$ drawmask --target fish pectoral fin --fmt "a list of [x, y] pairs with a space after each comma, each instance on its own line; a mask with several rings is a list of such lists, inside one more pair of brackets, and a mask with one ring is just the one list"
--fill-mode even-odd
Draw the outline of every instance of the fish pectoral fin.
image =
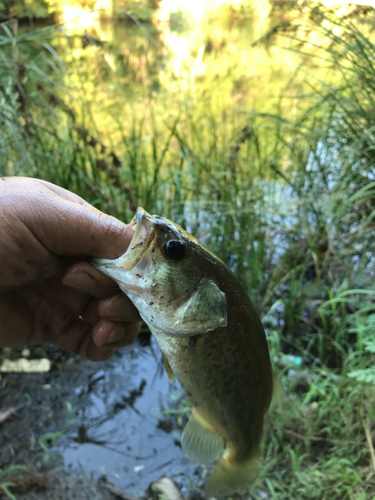
[[144, 304], [144, 300], [135, 296], [136, 300], [124, 289], [125, 293], [131, 298], [136, 306], [141, 312], [142, 319], [147, 323], [151, 330], [155, 328], [169, 335], [180, 337], [187, 337], [212, 331], [218, 328], [227, 326], [227, 301], [225, 293], [211, 280], [206, 278], [202, 278], [191, 297], [179, 307], [172, 312], [161, 308], [151, 314], [147, 308], [141, 308]]
[[164, 353], [162, 353], [162, 357], [165, 368], [170, 382], [172, 384], [174, 380], [175, 376], [169, 363], [169, 362]]
[[223, 450], [225, 445], [224, 439], [208, 428], [204, 419], [197, 414], [196, 410], [193, 408], [190, 418], [182, 434], [181, 443], [184, 455], [193, 462], [202, 463], [212, 462], [218, 457]]
[[195, 292], [188, 301], [177, 310], [176, 316], [179, 320], [176, 335], [183, 335], [202, 334], [214, 330], [219, 327], [223, 327], [227, 326], [227, 302], [225, 293], [211, 280], [202, 277]]

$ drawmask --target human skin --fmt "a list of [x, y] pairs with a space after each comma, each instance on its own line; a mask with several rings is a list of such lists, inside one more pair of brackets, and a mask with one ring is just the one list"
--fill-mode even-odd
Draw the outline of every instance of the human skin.
[[19, 177], [0, 178], [0, 347], [10, 347], [20, 345], [32, 345], [49, 342], [65, 350], [95, 361], [108, 359], [116, 348], [130, 344], [135, 340], [140, 328], [140, 318], [137, 310], [128, 298], [120, 292], [115, 282], [98, 271], [84, 260], [88, 257], [116, 258], [125, 252], [132, 238], [133, 230], [118, 220], [97, 210], [78, 196], [53, 184], [35, 179]]

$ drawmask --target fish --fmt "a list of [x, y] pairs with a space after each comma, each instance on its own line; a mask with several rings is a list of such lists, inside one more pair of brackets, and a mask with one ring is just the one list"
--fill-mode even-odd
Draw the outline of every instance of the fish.
[[194, 237], [177, 224], [161, 216], [149, 214], [139, 207], [130, 225], [135, 231], [127, 251], [115, 260], [92, 258], [93, 265], [103, 273], [116, 281], [121, 289], [132, 301], [153, 335], [161, 351], [170, 382], [177, 378], [192, 405], [192, 414], [182, 434], [181, 443], [184, 455], [195, 463], [216, 463], [206, 486], [206, 494], [213, 496], [226, 495], [249, 486], [257, 476], [260, 466], [260, 447], [264, 418], [269, 408], [276, 385], [271, 363], [266, 336], [260, 319], [243, 286], [228, 266]]

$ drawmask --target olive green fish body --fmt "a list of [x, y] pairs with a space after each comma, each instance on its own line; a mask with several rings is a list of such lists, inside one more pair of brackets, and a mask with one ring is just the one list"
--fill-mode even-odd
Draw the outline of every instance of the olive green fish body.
[[[188, 398], [199, 415], [217, 431], [225, 440], [234, 460], [242, 461], [248, 459], [258, 446], [260, 441], [264, 415], [270, 405], [272, 394], [272, 372], [266, 339], [259, 319], [245, 292], [235, 278], [230, 276], [226, 283], [228, 288], [229, 282], [239, 293], [227, 294], [228, 306], [228, 326], [219, 328], [211, 332], [186, 338], [173, 337], [156, 330], [152, 331], [161, 350], [167, 359], [172, 370], [184, 389]], [[222, 289], [228, 289], [221, 283]]]
[[129, 296], [150, 328], [160, 348], [170, 379], [176, 376], [193, 406], [192, 414], [182, 436], [183, 451], [188, 458], [198, 462], [213, 462], [222, 454], [208, 485], [209, 494], [223, 494], [248, 485], [254, 477], [258, 466], [259, 447], [265, 414], [270, 404], [273, 390], [273, 376], [266, 337], [260, 320], [243, 287], [228, 267], [194, 238], [174, 223], [158, 216], [151, 216], [140, 208], [132, 222], [136, 232], [126, 253], [117, 260], [94, 259], [96, 267], [117, 281], [122, 290]]

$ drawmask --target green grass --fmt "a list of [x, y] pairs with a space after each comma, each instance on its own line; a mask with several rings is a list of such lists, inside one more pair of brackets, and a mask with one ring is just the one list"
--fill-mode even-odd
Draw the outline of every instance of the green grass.
[[[146, 104], [130, 103], [113, 134], [103, 133], [95, 111], [98, 105], [85, 98], [86, 74], [73, 73], [53, 49], [55, 36], [63, 36], [58, 28], [15, 37], [8, 26], [3, 24], [0, 43], [0, 175], [27, 175], [43, 178], [78, 193], [100, 209], [129, 221], [137, 204], [185, 225], [228, 263], [241, 280], [262, 317], [268, 335], [272, 359], [287, 392], [285, 406], [272, 410], [266, 425], [264, 444], [264, 467], [251, 492], [253, 498], [355, 500], [374, 499], [375, 485], [374, 427], [375, 409], [375, 329], [374, 244], [375, 142], [374, 45], [368, 17], [361, 23], [350, 17], [338, 19], [332, 13], [312, 10], [310, 16], [301, 17], [292, 33], [295, 51], [302, 55], [309, 88], [295, 98], [281, 97], [278, 116], [260, 110], [232, 109], [226, 100], [216, 100], [205, 91], [198, 95], [187, 92], [177, 101], [179, 113], [160, 114], [167, 98], [163, 92], [149, 99]], [[185, 420], [189, 407], [178, 399], [169, 414], [178, 430]], [[90, 81], [91, 88], [102, 93], [107, 80]], [[306, 45], [302, 38], [307, 33], [314, 34], [314, 46]], [[292, 100], [295, 111], [293, 119], [284, 112]], [[313, 65], [326, 67], [324, 80]], [[119, 80], [111, 90], [115, 95], [120, 85]]]
[[68, 428], [73, 424], [80, 423], [77, 419], [72, 419], [72, 412], [73, 412], [71, 403], [67, 400], [66, 405], [67, 413], [67, 417], [65, 422], [61, 430], [53, 432], [48, 432], [39, 438], [38, 442], [40, 446], [43, 450], [46, 456], [49, 460], [54, 461], [62, 458], [61, 455], [50, 451], [49, 447], [55, 446], [59, 439], [60, 439], [66, 435]]
[[14, 483], [6, 479], [3, 482], [2, 478], [7, 478], [7, 476], [16, 473], [24, 472], [28, 470], [28, 468], [24, 466], [18, 465], [11, 465], [5, 469], [0, 469], [0, 492], [2, 491], [5, 496], [11, 500], [16, 500], [16, 498], [10, 490], [11, 490], [14, 485]]

